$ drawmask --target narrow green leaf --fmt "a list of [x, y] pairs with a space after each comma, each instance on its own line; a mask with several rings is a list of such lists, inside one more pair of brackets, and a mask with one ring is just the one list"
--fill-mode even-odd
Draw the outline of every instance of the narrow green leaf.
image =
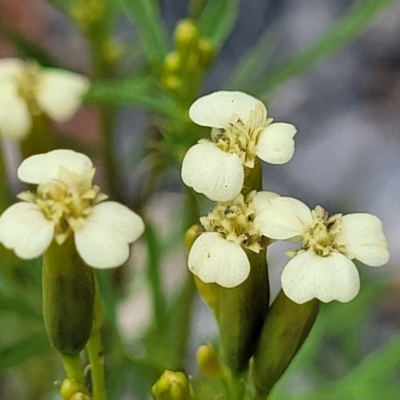
[[30, 319], [38, 321], [42, 321], [42, 316], [41, 312], [28, 303], [28, 301], [20, 297], [11, 297], [0, 293], [0, 313], [14, 313], [21, 317], [25, 319]]
[[394, 0], [367, 0], [365, 1], [360, 1], [358, 6], [349, 11], [346, 15], [333, 24], [323, 36], [316, 42], [302, 51], [300, 54], [285, 64], [277, 67], [274, 73], [263, 83], [259, 84], [257, 91], [258, 94], [264, 95], [271, 91], [281, 84], [294, 76], [302, 73], [309, 69], [333, 53], [358, 36], [363, 32], [374, 17]]
[[154, 92], [156, 91], [154, 83], [150, 77], [136, 77], [122, 80], [106, 81], [93, 85], [85, 97], [85, 101], [92, 103], [100, 103], [121, 106], [141, 106], [165, 115], [171, 116], [176, 115], [174, 104], [171, 99], [159, 91], [154, 96]]
[[162, 22], [159, 13], [158, 2], [154, 0], [121, 0], [122, 7], [138, 29], [139, 33], [139, 37], [142, 43], [143, 49], [150, 63], [155, 64], [159, 64], [162, 60], [168, 50], [166, 39], [167, 36], [163, 28]]
[[246, 92], [255, 92], [262, 76], [265, 72], [277, 46], [276, 33], [276, 26], [268, 28], [263, 34], [255, 45], [244, 55], [236, 66], [235, 69], [224, 86], [229, 90], [242, 90]]
[[234, 24], [235, 24], [238, 12], [238, 0], [214, 0], [208, 2], [199, 18], [198, 25], [200, 36], [208, 38], [214, 46], [219, 47], [221, 46], [233, 28]]
[[22, 339], [12, 345], [2, 349], [0, 349], [0, 374], [4, 371], [9, 368], [15, 367], [23, 363], [33, 357], [42, 356], [48, 354], [51, 350], [48, 340], [44, 334], [36, 334]]

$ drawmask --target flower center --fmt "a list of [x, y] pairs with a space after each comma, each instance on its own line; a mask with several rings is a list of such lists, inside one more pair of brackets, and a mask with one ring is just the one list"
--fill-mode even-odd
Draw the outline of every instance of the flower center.
[[228, 202], [219, 202], [216, 206], [207, 216], [200, 218], [200, 222], [207, 232], [219, 232], [226, 240], [235, 242], [257, 253], [262, 249], [262, 237], [257, 229], [253, 226], [254, 216], [254, 208], [252, 204], [256, 191], [248, 193], [246, 199], [241, 193], [232, 200]]
[[267, 118], [266, 107], [260, 102], [258, 102], [253, 110], [251, 110], [248, 121], [244, 123], [237, 114], [234, 114], [227, 129], [221, 129], [213, 128], [211, 135], [213, 140], [220, 148], [226, 152], [233, 152], [237, 154], [245, 167], [249, 168], [253, 168], [256, 155], [256, 147], [259, 135], [272, 121], [272, 118]]
[[29, 192], [23, 192], [17, 196], [21, 199], [37, 205], [39, 209], [48, 220], [52, 221], [55, 227], [55, 239], [58, 244], [62, 244], [67, 238], [71, 232], [78, 229], [87, 217], [91, 214], [93, 205], [108, 197], [101, 193], [98, 186], [92, 184], [95, 171], [94, 167], [81, 175], [60, 166], [59, 179], [54, 179], [49, 182], [38, 185], [36, 194]]
[[312, 249], [318, 256], [325, 257], [330, 255], [334, 251], [345, 253], [345, 245], [337, 243], [336, 236], [342, 229], [341, 214], [337, 214], [330, 217], [326, 211], [318, 205], [312, 212], [313, 219], [309, 229], [304, 235], [301, 250], [305, 250]]

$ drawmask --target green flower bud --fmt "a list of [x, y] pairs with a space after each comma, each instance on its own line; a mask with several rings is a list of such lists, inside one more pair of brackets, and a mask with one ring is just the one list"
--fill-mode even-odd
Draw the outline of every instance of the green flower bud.
[[199, 58], [200, 65], [203, 71], [207, 70], [211, 65], [215, 57], [216, 51], [212, 44], [209, 40], [201, 38], [198, 42]]
[[76, 393], [68, 400], [91, 400], [91, 397], [83, 393]]
[[278, 380], [282, 375], [306, 339], [318, 313], [319, 307], [319, 301], [315, 299], [301, 305], [295, 303], [286, 297], [282, 290], [278, 295], [271, 307], [265, 322], [257, 348], [254, 355], [251, 372], [251, 376], [254, 387], [258, 394], [266, 397]]
[[76, 251], [72, 234], [61, 247], [55, 241], [43, 255], [43, 272], [42, 276], [43, 288], [43, 314], [46, 331], [50, 342], [54, 348], [64, 355], [74, 355], [79, 353], [87, 343], [92, 329], [93, 313], [95, 291], [94, 276], [94, 271], [83, 262]]
[[86, 389], [84, 385], [78, 383], [73, 379], [67, 378], [62, 381], [60, 393], [63, 399], [64, 400], [71, 400], [74, 395], [77, 394], [81, 393], [86, 393]]
[[164, 61], [164, 71], [167, 73], [175, 73], [180, 69], [181, 63], [181, 59], [178, 52], [174, 51], [168, 53], [165, 58]]
[[185, 56], [191, 49], [197, 40], [197, 28], [193, 21], [185, 19], [180, 21], [177, 25], [174, 33], [175, 39], [176, 48], [180, 54]]
[[158, 381], [154, 384], [151, 390], [152, 396], [154, 400], [192, 400], [190, 385], [188, 380], [184, 373], [180, 372], [175, 372], [167, 370], [161, 375]]
[[219, 287], [218, 300], [218, 308], [222, 311], [218, 314], [218, 318], [221, 342], [221, 353], [223, 363], [236, 375], [244, 372], [247, 368], [250, 357], [252, 356], [262, 328], [268, 308], [269, 300], [269, 288], [267, 268], [265, 250], [261, 250], [258, 254], [246, 249], [246, 253], [250, 261], [251, 269], [249, 276], [242, 284], [233, 288], [229, 288]]
[[213, 377], [220, 377], [222, 374], [222, 370], [219, 361], [218, 355], [214, 348], [208, 345], [203, 345], [198, 348], [197, 354], [197, 362], [202, 371], [208, 376]]

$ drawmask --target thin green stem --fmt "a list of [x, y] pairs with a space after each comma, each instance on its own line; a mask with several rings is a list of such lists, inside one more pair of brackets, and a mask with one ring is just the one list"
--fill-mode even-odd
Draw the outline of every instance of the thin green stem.
[[225, 391], [226, 395], [225, 400], [243, 400], [245, 393], [245, 387], [243, 379], [239, 377], [234, 376], [230, 370], [226, 369], [222, 378]]
[[79, 353], [75, 355], [62, 355], [61, 354], [64, 367], [67, 377], [71, 379], [80, 384], [84, 385], [84, 376], [82, 364]]
[[88, 356], [91, 368], [91, 376], [92, 388], [93, 400], [106, 400], [106, 395], [104, 373], [104, 359], [102, 349], [102, 344], [101, 337], [99, 329], [94, 329], [87, 344], [86, 349]]

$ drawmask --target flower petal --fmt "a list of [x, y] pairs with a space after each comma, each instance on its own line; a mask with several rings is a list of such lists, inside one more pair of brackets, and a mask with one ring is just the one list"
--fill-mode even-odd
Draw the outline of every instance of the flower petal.
[[347, 250], [352, 254], [360, 261], [367, 265], [374, 267], [381, 266], [387, 263], [389, 259], [389, 253], [388, 244], [382, 230], [382, 223], [378, 218], [370, 214], [360, 214], [350, 214], [342, 217], [343, 230], [336, 236], [336, 242], [340, 243], [345, 245]]
[[87, 90], [89, 85], [88, 79], [78, 74], [67, 71], [55, 69], [46, 69], [41, 73], [36, 93], [37, 100], [42, 110], [55, 120], [60, 121], [64, 121], [73, 115], [81, 105], [82, 101], [82, 97]]
[[254, 225], [263, 235], [272, 239], [285, 240], [299, 240], [304, 234], [310, 226], [312, 219], [311, 212], [305, 204], [296, 199], [288, 197], [276, 197], [269, 200], [269, 205], [265, 207], [263, 211], [255, 218]]
[[181, 173], [183, 182], [188, 186], [193, 188], [197, 192], [203, 194], [213, 201], [229, 201], [238, 195], [242, 189], [244, 178], [244, 174], [243, 167], [239, 158], [235, 153], [227, 153], [222, 150], [212, 142], [203, 142], [190, 147], [183, 160]]
[[31, 116], [28, 107], [21, 97], [19, 96], [17, 86], [11, 81], [0, 81], [0, 134], [15, 140], [21, 140], [30, 132], [31, 126]]
[[280, 197], [280, 195], [274, 192], [266, 191], [259, 191], [261, 192], [257, 192], [254, 198], [252, 203], [254, 207], [255, 212], [255, 216], [261, 214], [264, 209], [270, 205], [270, 200], [277, 197]]
[[33, 204], [23, 202], [19, 202], [8, 208], [0, 217], [0, 240], [6, 248], [13, 250], [17, 256], [23, 259], [31, 259], [42, 255], [51, 243], [54, 236], [54, 226], [52, 222], [46, 219], [41, 211]]
[[216, 283], [224, 287], [229, 288], [237, 286], [246, 280], [250, 271], [250, 263], [246, 254], [239, 244], [225, 240], [218, 233], [212, 232], [207, 232], [200, 235], [194, 243], [190, 251], [188, 259], [188, 268], [205, 283]]
[[58, 178], [60, 165], [64, 167], [68, 170], [80, 174], [84, 173], [92, 167], [92, 162], [88, 157], [80, 153], [75, 152], [71, 150], [62, 150], [54, 150], [47, 153], [34, 155], [24, 160], [18, 169], [18, 178], [22, 181], [27, 183], [38, 184], [50, 181], [52, 179]]
[[297, 255], [286, 265], [283, 271], [281, 279], [282, 283], [282, 288], [288, 298], [297, 303], [302, 304], [314, 298], [324, 302], [328, 302], [335, 300], [342, 302], [348, 302], [355, 298], [359, 291], [360, 283], [358, 271], [353, 262], [343, 255], [339, 253], [332, 253], [327, 257], [322, 257], [318, 256], [311, 250]]
[[12, 79], [17, 76], [20, 72], [22, 72], [25, 67], [25, 63], [23, 61], [16, 58], [6, 58], [4, 59], [0, 59], [0, 80], [7, 79], [7, 80]]
[[257, 144], [257, 156], [264, 161], [273, 164], [283, 164], [289, 161], [293, 156], [295, 147], [293, 138], [296, 133], [296, 129], [293, 125], [285, 123], [273, 123], [260, 133]]
[[111, 268], [119, 266], [126, 262], [129, 256], [129, 244], [137, 239], [144, 232], [144, 224], [142, 219], [135, 213], [119, 203], [113, 202], [104, 202], [93, 207], [92, 213], [81, 227], [75, 231], [75, 242], [78, 253], [87, 264], [95, 268]]
[[195, 123], [202, 126], [218, 128], [226, 128], [231, 120], [234, 114], [237, 114], [244, 123], [248, 122], [249, 115], [259, 101], [255, 98], [242, 92], [224, 91], [218, 91], [202, 97], [195, 101], [191, 106], [189, 110], [189, 116]]

